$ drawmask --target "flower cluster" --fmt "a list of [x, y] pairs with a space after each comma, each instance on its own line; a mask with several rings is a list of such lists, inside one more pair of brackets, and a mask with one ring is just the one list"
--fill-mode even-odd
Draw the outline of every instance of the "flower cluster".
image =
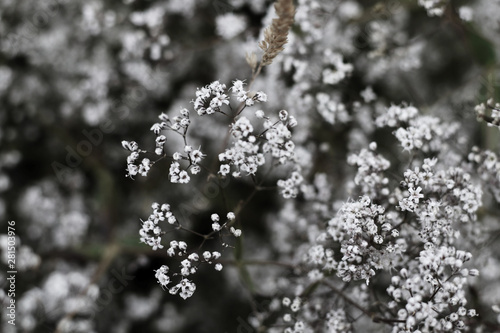
[[478, 164], [478, 172], [485, 186], [493, 195], [496, 201], [500, 203], [500, 161], [495, 153], [489, 150], [482, 151], [477, 147], [473, 147], [471, 152], [468, 157], [469, 161]]
[[246, 106], [251, 106], [255, 104], [255, 102], [267, 102], [267, 96], [263, 91], [253, 92], [245, 91], [243, 87], [244, 86], [244, 82], [240, 80], [235, 80], [230, 90], [234, 93], [233, 94], [239, 102], [245, 103]]
[[170, 205], [166, 204], [161, 205], [157, 203], [152, 204], [153, 213], [149, 216], [147, 220], [142, 222], [142, 227], [139, 232], [140, 236], [141, 236], [140, 241], [150, 246], [155, 250], [163, 248], [163, 245], [161, 245], [161, 236], [163, 232], [161, 228], [160, 222], [165, 220], [171, 225], [177, 225], [178, 223], [177, 219], [173, 214], [170, 209]]
[[446, 7], [448, 0], [418, 0], [418, 4], [426, 9], [428, 15], [431, 16], [442, 16]]
[[391, 105], [382, 115], [378, 116], [375, 122], [378, 127], [386, 126], [391, 127], [395, 127], [402, 123], [408, 123], [411, 119], [415, 119], [418, 115], [419, 111], [416, 107], [409, 105], [410, 106], [404, 105], [399, 106], [397, 105]]
[[230, 171], [230, 165], [234, 166], [237, 169], [232, 173], [233, 177], [240, 177], [242, 171], [249, 175], [255, 175], [258, 169], [258, 167], [264, 165], [266, 161], [263, 153], [259, 152], [259, 147], [256, 136], [253, 134], [254, 129], [249, 120], [245, 117], [241, 117], [231, 126], [231, 134], [237, 140], [233, 142], [233, 147], [226, 149], [224, 153], [219, 154], [219, 161], [224, 163], [220, 165], [219, 174], [226, 176]]
[[221, 105], [229, 105], [229, 97], [225, 94], [226, 85], [222, 84], [218, 81], [211, 82], [213, 83], [201, 88], [198, 88], [196, 92], [196, 98], [193, 103], [194, 103], [194, 109], [200, 116], [204, 115], [208, 115], [212, 114], [216, 112], [221, 112]]
[[327, 48], [324, 53], [324, 57], [327, 64], [334, 67], [334, 69], [329, 68], [325, 68], [322, 73], [323, 83], [328, 84], [334, 85], [346, 78], [346, 76], [350, 75], [354, 68], [352, 64], [347, 64], [343, 62], [343, 58], [341, 54], [334, 52]]
[[[287, 311], [283, 317], [283, 322], [287, 323], [291, 322], [294, 314], [296, 314], [301, 308], [303, 304], [301, 298], [295, 297], [292, 301], [289, 297], [284, 297], [281, 302], [282, 307], [287, 310], [291, 310], [291, 313]], [[304, 332], [305, 328], [305, 323], [300, 320], [296, 320], [292, 327], [288, 327], [283, 331], [286, 333], [297, 333]]]
[[342, 309], [337, 309], [335, 310], [330, 310], [327, 314], [327, 319], [325, 324], [325, 328], [324, 328], [326, 332], [351, 332], [351, 325], [348, 321], [345, 311]]
[[[171, 118], [163, 112], [159, 116], [160, 122], [153, 124], [150, 130], [156, 135], [154, 153], [157, 155], [167, 156], [164, 151], [167, 138], [164, 134], [160, 134], [165, 130], [169, 130], [174, 132], [183, 137], [185, 145], [182, 152], [176, 151], [171, 155], [172, 161], [169, 170], [170, 181], [173, 183], [189, 183], [190, 179], [188, 170], [194, 175], [198, 174], [201, 170], [200, 163], [205, 156], [200, 149], [195, 149], [186, 143], [186, 136], [190, 124], [189, 111], [185, 108], [181, 108], [178, 116]], [[135, 141], [122, 141], [122, 147], [132, 152], [127, 159], [127, 168], [128, 172], [127, 176], [132, 177], [138, 174], [146, 177], [149, 171], [154, 162], [145, 156], [137, 166], [136, 162], [139, 158], [141, 153], [148, 153], [148, 150], [141, 150]], [[188, 161], [189, 165], [184, 169], [181, 167], [180, 160]]]
[[259, 119], [263, 119], [263, 126], [264, 130], [260, 133], [255, 133], [254, 127], [248, 118], [241, 116], [231, 125], [231, 133], [234, 140], [231, 148], [228, 148], [218, 156], [221, 163], [218, 173], [223, 177], [228, 175], [231, 171], [231, 166], [235, 169], [232, 173], [232, 177], [242, 177], [241, 173], [244, 172], [248, 175], [255, 176], [260, 167], [267, 163], [266, 155], [270, 155], [271, 160], [277, 162], [278, 166], [289, 162], [295, 166], [288, 179], [278, 181], [278, 187], [280, 188], [284, 198], [290, 198], [295, 197], [298, 193], [298, 188], [303, 179], [300, 173], [300, 166], [296, 164], [295, 151], [295, 143], [291, 140], [292, 134], [289, 129], [297, 125], [296, 119], [285, 110], [280, 111], [278, 120], [272, 121], [262, 110], [258, 110], [255, 116]]
[[[172, 276], [179, 276], [182, 278], [176, 285], [168, 287], [172, 280], [168, 274], [170, 269], [168, 265], [163, 265], [156, 271], [155, 276], [161, 286], [168, 289], [170, 294], [174, 295], [178, 294], [181, 298], [186, 299], [192, 296], [196, 289], [196, 284], [188, 279], [189, 276], [194, 274], [197, 272], [199, 265], [204, 264], [202, 263], [210, 264], [221, 257], [221, 253], [214, 251], [204, 251], [201, 257], [196, 253], [187, 254], [187, 244], [183, 241], [178, 242], [174, 240], [170, 242], [170, 246], [167, 252], [171, 258], [177, 254], [178, 257], [185, 257], [180, 264], [180, 273], [173, 273]], [[220, 271], [223, 269], [222, 264], [216, 263], [214, 266], [215, 270]]]
[[[296, 162], [295, 145], [292, 139], [291, 128], [297, 125], [296, 119], [285, 110], [279, 111], [277, 120], [273, 120], [260, 109], [255, 114], [260, 123], [254, 127], [250, 119], [240, 114], [246, 107], [251, 106], [256, 102], [266, 102], [267, 96], [262, 92], [248, 92], [243, 89], [244, 81], [236, 80], [231, 88], [234, 96], [241, 104], [230, 126], [230, 133], [233, 139], [232, 146], [217, 156], [221, 163], [218, 173], [222, 178], [230, 174], [234, 177], [241, 177], [243, 173], [252, 177], [254, 181], [259, 168], [268, 163], [274, 166], [290, 163], [293, 167], [287, 180], [279, 179], [278, 184], [284, 198], [294, 198], [298, 193], [298, 189], [303, 180], [299, 166]], [[154, 153], [161, 156], [158, 160], [167, 157], [171, 158], [169, 177], [171, 183], [190, 183], [189, 170], [193, 175], [202, 171], [199, 164], [206, 156], [202, 151], [187, 144], [188, 130], [191, 124], [189, 111], [181, 107], [179, 115], [171, 118], [163, 112], [159, 117], [160, 122], [153, 124], [151, 130], [156, 136]], [[157, 281], [172, 294], [178, 294], [185, 299], [192, 296], [197, 286], [189, 279], [192, 274], [196, 273], [200, 264], [207, 263], [211, 264], [220, 257], [220, 253], [205, 251], [202, 256], [195, 252], [187, 253], [187, 242], [172, 240], [166, 252], [169, 256], [185, 258], [180, 262], [180, 272], [169, 275], [170, 267], [163, 265], [156, 272]], [[161, 222], [166, 221], [174, 229], [194, 232], [183, 227], [174, 216], [168, 204], [160, 205], [156, 203], [152, 204], [153, 212], [142, 224], [140, 231], [141, 241], [156, 250], [163, 250], [162, 237], [167, 231], [162, 230]], [[200, 116], [217, 112], [227, 115], [221, 108], [224, 104], [230, 109], [229, 98], [225, 93], [226, 86], [215, 80], [209, 85], [197, 90], [193, 108]], [[145, 157], [139, 165], [135, 164], [141, 154], [145, 154], [149, 152], [140, 148], [136, 142], [122, 141], [123, 147], [131, 152], [128, 161], [129, 177], [138, 174], [146, 176], [153, 162]], [[239, 237], [242, 232], [233, 226], [236, 216], [230, 211], [224, 223], [218, 214], [211, 214], [212, 232], [204, 236], [204, 240], [208, 239], [216, 233], [221, 239], [227, 235]], [[165, 151], [166, 136], [163, 131], [171, 131], [183, 137], [184, 145], [182, 151], [174, 151], [170, 157]], [[173, 275], [182, 277], [177, 284], [171, 286]], [[215, 263], [215, 270], [222, 270], [222, 264]], [[189, 164], [184, 169], [180, 164], [184, 161]], [[230, 246], [222, 241], [223, 246]]]
[[220, 216], [217, 214], [212, 214], [211, 217], [212, 222], [213, 222], [211, 226], [213, 231], [215, 232], [219, 232], [225, 229], [228, 229], [230, 233], [231, 234], [236, 237], [240, 237], [242, 233], [240, 229], [237, 229], [230, 225], [234, 222], [236, 217], [234, 213], [230, 212], [226, 215], [227, 219], [221, 226], [220, 221]]
[[395, 130], [395, 135], [404, 150], [410, 151], [417, 150], [421, 150], [425, 152], [434, 151], [440, 151], [446, 142], [459, 128], [459, 123], [443, 124], [439, 118], [432, 116], [421, 116], [416, 108], [412, 106], [393, 106], [388, 109], [386, 113], [377, 118], [376, 122], [379, 127], [386, 126], [393, 127], [400, 126]]
[[[157, 123], [154, 123], [150, 129], [156, 136], [160, 135], [161, 131], [167, 129], [171, 130], [180, 134], [181, 135], [185, 135], [187, 131], [190, 124], [189, 111], [185, 108], [181, 108], [179, 111], [179, 115], [172, 118], [172, 120], [166, 113], [162, 113], [158, 116], [161, 122]], [[160, 151], [155, 151], [157, 155], [161, 155], [163, 152], [162, 146], [160, 146]]]
[[348, 157], [347, 163], [358, 167], [354, 180], [355, 185], [359, 187], [362, 194], [366, 195], [371, 198], [374, 198], [380, 196], [388, 197], [390, 191], [388, 187], [389, 179], [384, 175], [384, 171], [390, 167], [390, 162], [381, 155], [376, 153], [377, 145], [374, 141], [369, 146], [369, 150], [363, 149], [357, 154], [353, 154]]
[[[293, 160], [293, 142], [289, 141], [291, 134], [287, 127], [292, 127], [296, 125], [296, 119], [292, 116], [288, 117], [288, 113], [283, 110], [280, 115], [281, 123], [272, 125], [268, 120], [263, 124], [267, 128], [264, 135], [268, 141], [261, 149], [256, 142], [263, 135], [253, 136], [253, 127], [248, 119], [242, 115], [231, 126], [231, 134], [238, 140], [234, 143], [234, 147], [219, 155], [220, 160], [227, 163], [221, 165], [219, 172], [223, 177], [230, 173], [230, 165], [236, 166], [237, 171], [233, 172], [233, 177], [239, 177], [242, 171], [254, 176], [259, 166], [265, 164], [265, 158], [261, 150], [265, 153], [269, 152], [283, 164], [287, 160]], [[187, 132], [191, 123], [189, 110], [181, 108], [178, 116], [171, 118], [163, 112], [159, 116], [160, 122], [152, 124], [151, 130], [156, 136], [156, 147], [154, 151], [156, 155], [167, 156], [164, 151], [167, 138], [161, 131], [170, 130], [182, 136], [185, 144], [182, 151], [176, 151], [170, 156], [172, 160], [169, 170], [169, 177], [171, 182], [185, 184], [190, 182], [189, 170], [194, 176], [201, 171], [200, 162], [207, 156], [199, 149], [195, 149], [187, 143]], [[197, 89], [194, 104], [194, 109], [200, 116], [217, 112], [224, 113], [221, 108], [224, 104], [229, 106], [229, 98], [226, 94], [226, 85], [215, 81], [208, 85]], [[149, 158], [144, 157], [139, 164], [136, 164], [141, 154], [149, 151], [139, 149], [139, 145], [134, 141], [122, 141], [122, 146], [131, 152], [127, 160], [128, 177], [132, 177], [138, 174], [146, 177], [153, 163]], [[261, 91], [257, 92], [248, 92], [243, 89], [244, 82], [240, 80], [235, 80], [231, 89], [237, 100], [243, 103], [243, 107], [239, 113], [247, 106], [252, 106], [256, 102], [263, 102], [267, 101], [267, 95]], [[186, 168], [181, 167], [181, 159], [190, 162]]]
[[389, 303], [389, 308], [398, 309], [397, 316], [401, 323], [397, 324], [398, 329], [414, 330], [418, 328], [421, 332], [457, 332], [466, 328], [467, 318], [476, 316], [475, 309], [465, 309], [467, 301], [464, 288], [467, 276], [478, 276], [478, 270], [464, 268], [463, 265], [473, 257], [470, 253], [457, 250], [453, 247], [437, 247], [430, 243], [426, 243], [424, 250], [420, 251], [417, 261], [412, 261], [408, 267], [400, 270], [399, 274], [392, 277], [391, 284], [387, 289], [388, 294], [394, 299]]
[[299, 188], [303, 181], [303, 177], [300, 171], [300, 167], [296, 166], [295, 170], [291, 172], [290, 177], [284, 180], [282, 179], [278, 180], [277, 185], [282, 195], [285, 199], [295, 198], [299, 192]]
[[[196, 252], [188, 253], [188, 244], [184, 241], [170, 240], [169, 246], [166, 250], [166, 254], [170, 257], [174, 257], [183, 258], [180, 263], [179, 272], [169, 275], [170, 268], [166, 265], [162, 265], [156, 272], [155, 276], [162, 287], [168, 289], [171, 294], [177, 294], [184, 299], [191, 297], [196, 289], [196, 284], [187, 278], [196, 273], [201, 264], [214, 264], [215, 270], [221, 271], [223, 267], [221, 263], [215, 262], [221, 257], [221, 253], [217, 251], [205, 251], [200, 254]], [[153, 211], [146, 221], [142, 222], [142, 227], [139, 232], [141, 241], [152, 247], [154, 251], [165, 248], [162, 244], [162, 236], [166, 234], [161, 225], [164, 220], [175, 229], [184, 229], [172, 212], [169, 204], [163, 204], [153, 203], [152, 206]], [[227, 214], [227, 220], [222, 226], [218, 223], [220, 218], [218, 214], [212, 214], [211, 219], [214, 232], [219, 232], [226, 228], [234, 237], [239, 237], [242, 231], [229, 225], [235, 220], [235, 215], [232, 211]], [[175, 286], [169, 286], [174, 276], [180, 276], [181, 280]]]
[[122, 147], [127, 150], [131, 152], [127, 159], [127, 177], [133, 177], [138, 174], [146, 177], [151, 167], [152, 163], [149, 158], [144, 157], [138, 165], [136, 163], [140, 156], [140, 153], [147, 152], [140, 149], [138, 145], [135, 141], [122, 141]]
[[402, 185], [407, 188], [407, 195], [399, 200], [399, 205], [402, 210], [414, 211], [421, 224], [420, 236], [426, 241], [431, 241], [436, 244], [441, 244], [443, 238], [451, 242], [458, 237], [457, 231], [453, 225], [453, 221], [467, 222], [476, 220], [476, 212], [481, 203], [482, 191], [480, 187], [471, 182], [471, 176], [461, 168], [453, 167], [443, 170], [434, 170], [438, 159], [425, 159], [421, 169], [417, 167], [407, 170]]
[[327, 94], [323, 92], [316, 93], [317, 107], [317, 111], [328, 123], [333, 124], [340, 122], [340, 123], [344, 123], [350, 120], [350, 117], [348, 113], [344, 104], [333, 99]]
[[[177, 284], [169, 289], [170, 294], [174, 295], [179, 294], [180, 298], [186, 299], [192, 296], [196, 289], [196, 284], [186, 278], [182, 278]], [[169, 270], [168, 266], [162, 265], [156, 272], [155, 276], [160, 284], [164, 287], [169, 288], [166, 286], [170, 283], [170, 279], [167, 274]], [[188, 263], [189, 265], [189, 260], [185, 259]]]
[[[41, 259], [39, 255], [33, 252], [32, 248], [23, 244], [18, 246], [17, 250], [16, 263], [16, 268], [20, 271], [27, 271], [32, 269], [36, 269], [41, 263]], [[8, 243], [8, 234], [0, 234], [0, 246], [2, 246], [0, 250], [1, 262], [6, 265], [9, 264], [9, 254], [7, 250], [9, 248]], [[20, 245], [20, 240], [16, 238], [16, 243]]]
[[190, 180], [190, 176], [186, 170], [182, 170], [180, 165], [179, 160], [188, 160], [189, 164], [188, 168], [193, 175], [198, 174], [201, 170], [199, 164], [205, 156], [200, 149], [194, 149], [189, 145], [184, 145], [184, 155], [180, 152], [175, 152], [172, 157], [174, 159], [171, 163], [169, 170], [170, 181], [173, 183], [188, 183]]
[[348, 202], [343, 205], [337, 216], [328, 222], [327, 235], [335, 242], [340, 242], [342, 257], [336, 268], [337, 274], [343, 281], [364, 280], [368, 284], [371, 277], [375, 276], [375, 270], [388, 270], [396, 264], [400, 255], [406, 251], [405, 239], [399, 238], [399, 232], [388, 220], [383, 207], [372, 203], [368, 196], [363, 196], [358, 201]]
[[[475, 109], [476, 115], [478, 119], [481, 119], [487, 122], [488, 126], [495, 126], [500, 128], [500, 103], [494, 103], [492, 99], [489, 99], [486, 103], [482, 103], [476, 106]], [[487, 116], [487, 108], [491, 109], [491, 114]]]
[[294, 127], [297, 123], [293, 116], [289, 116], [287, 110], [281, 110], [279, 113], [279, 121], [273, 122], [268, 118], [264, 123], [266, 141], [262, 147], [264, 153], [269, 153], [280, 164], [284, 164], [288, 161], [293, 161], [295, 157], [294, 151], [295, 145], [293, 141], [291, 140], [292, 134], [289, 128]]
[[[403, 176], [401, 181], [389, 179], [388, 170], [391, 166], [390, 161], [376, 152], [377, 144], [373, 142], [365, 149], [348, 157], [348, 163], [358, 167], [351, 190], [361, 194], [360, 200], [343, 203], [335, 216], [329, 220], [325, 232], [309, 229], [310, 246], [303, 253], [303, 261], [307, 268], [301, 281], [323, 284], [331, 279], [332, 271], [348, 285], [356, 280], [365, 280], [367, 284], [388, 272], [392, 278], [392, 283], [386, 290], [393, 299], [387, 312], [380, 317], [383, 321], [392, 322], [394, 331], [450, 332], [464, 330], [475, 315], [475, 310], [465, 308], [467, 302], [466, 293], [469, 277], [478, 276], [478, 270], [466, 268], [465, 263], [471, 260], [472, 255], [456, 246], [467, 246], [458, 240], [474, 231], [471, 221], [477, 220], [476, 213], [482, 202], [482, 191], [469, 172], [470, 166], [456, 166], [453, 159], [446, 161], [446, 155], [436, 155], [444, 150], [445, 144], [439, 146], [436, 142], [444, 142], [456, 132], [454, 128], [445, 129], [438, 119], [420, 116], [416, 108], [409, 106], [391, 106], [387, 113], [378, 117], [377, 122], [378, 127], [395, 127], [394, 135], [398, 137], [398, 129], [412, 131], [423, 141], [414, 148], [414, 156], [408, 169], [402, 170]], [[484, 161], [487, 155], [492, 179], [496, 176], [496, 156], [475, 149], [468, 158], [485, 168]], [[341, 295], [352, 303], [352, 297], [369, 309], [365, 300], [371, 297], [364, 291], [351, 289], [350, 294]], [[310, 185], [305, 185], [308, 200], [315, 200], [320, 217], [330, 211], [315, 197]], [[316, 320], [310, 319], [302, 322], [305, 327], [317, 325]], [[426, 123], [434, 124], [431, 131], [424, 129]], [[318, 294], [318, 298], [310, 298], [311, 304], [322, 299]], [[308, 316], [304, 309], [303, 318]], [[425, 157], [431, 154], [438, 157]]]

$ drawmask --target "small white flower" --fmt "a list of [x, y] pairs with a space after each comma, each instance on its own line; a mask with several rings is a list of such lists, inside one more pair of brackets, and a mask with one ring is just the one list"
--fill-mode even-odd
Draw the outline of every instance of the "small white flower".
[[190, 169], [191, 173], [194, 175], [198, 174], [201, 170], [200, 166], [196, 165], [193, 165]]
[[160, 117], [158, 118], [164, 122], [168, 121], [169, 120], [169, 116], [163, 112], [157, 117]]
[[127, 167], [127, 171], [129, 176], [133, 176], [137, 175], [139, 169], [136, 165], [132, 164], [128, 164]]
[[261, 102], [266, 102], [267, 100], [267, 96], [264, 92], [260, 91], [258, 91], [254, 97], [255, 100]]
[[230, 170], [230, 166], [227, 164], [223, 164], [220, 166], [220, 170], [217, 172], [223, 176], [227, 176], [225, 175], [229, 174]]
[[134, 141], [122, 141], [122, 146], [123, 148], [133, 152], [134, 151], [138, 150], [138, 144]]
[[163, 128], [162, 124], [158, 123], [154, 123], [156, 124], [153, 124], [150, 130], [154, 132], [157, 136]]
[[189, 174], [185, 171], [184, 170], [180, 172], [178, 176], [179, 178], [179, 183], [189, 183], [190, 179]]
[[283, 110], [279, 111], [279, 117], [281, 121], [286, 121], [288, 118], [288, 112], [286, 110]]
[[290, 307], [293, 312], [297, 312], [300, 308], [301, 302], [300, 297], [299, 299], [298, 297], [294, 299]]
[[158, 283], [159, 283], [164, 287], [166, 287], [170, 282], [170, 277], [165, 274], [157, 274], [156, 279], [157, 277]]
[[289, 116], [288, 126], [291, 128], [295, 127], [298, 123], [295, 117], [293, 116]]
[[165, 246], [161, 245], [161, 237], [159, 237], [151, 239], [153, 240], [152, 248], [155, 252], [157, 249], [161, 249]]
[[193, 150], [190, 154], [191, 161], [195, 164], [198, 164], [203, 158], [205, 156], [200, 150], [196, 149], [197, 150]]
[[231, 226], [230, 231], [235, 237], [240, 237], [242, 232], [241, 231], [240, 229], [235, 229], [233, 226], [232, 228]]

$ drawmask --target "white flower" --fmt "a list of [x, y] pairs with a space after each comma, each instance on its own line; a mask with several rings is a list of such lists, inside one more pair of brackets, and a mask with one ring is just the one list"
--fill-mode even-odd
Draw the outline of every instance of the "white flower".
[[165, 123], [156, 123], [154, 124], [153, 124], [150, 130], [154, 132], [157, 136], [159, 134], [161, 130], [165, 127]]
[[161, 245], [161, 237], [159, 237], [151, 239], [153, 240], [152, 248], [155, 252], [157, 249], [161, 249], [165, 246]]
[[138, 171], [139, 168], [136, 165], [132, 164], [128, 164], [127, 167], [128, 176], [133, 176], [137, 175]]
[[138, 144], [134, 141], [122, 141], [122, 147], [130, 151], [135, 151], [139, 149]]
[[199, 150], [197, 149], [192, 151], [191, 150], [190, 155], [191, 160], [194, 164], [198, 164], [203, 158], [205, 155]]
[[229, 174], [230, 170], [230, 166], [227, 164], [224, 164], [220, 165], [220, 170], [217, 172], [223, 176], [227, 176], [225, 175]]
[[190, 170], [193, 175], [194, 175], [198, 174], [201, 170], [200, 166], [196, 165], [193, 165]]
[[132, 152], [131, 153], [127, 158], [127, 164], [133, 164], [139, 157], [139, 153], [136, 151]]
[[283, 110], [279, 111], [279, 117], [281, 121], [286, 121], [288, 118], [288, 112], [286, 110]]
[[267, 100], [267, 96], [264, 92], [260, 91], [258, 91], [253, 98], [255, 100], [259, 102], [266, 102]]
[[167, 273], [160, 270], [157, 270], [155, 276], [160, 284], [164, 287], [165, 287], [170, 283], [170, 279], [168, 275], [165, 274]]
[[[207, 114], [212, 114], [220, 110], [220, 107], [224, 104], [229, 105], [229, 98], [224, 92], [226, 87], [224, 84], [220, 84], [217, 80], [211, 83], [211, 84], [200, 89], [198, 87], [196, 94], [197, 98], [194, 102], [194, 107], [197, 112], [200, 116]], [[211, 100], [208, 99], [213, 96]]]
[[235, 237], [240, 237], [242, 232], [241, 231], [240, 229], [235, 229], [233, 226], [232, 228], [231, 226], [230, 231]]
[[189, 174], [185, 171], [184, 170], [180, 172], [178, 176], [179, 178], [178, 182], [181, 183], [189, 183], [190, 179]]
[[377, 96], [374, 92], [371, 86], [369, 86], [363, 90], [360, 94], [363, 99], [365, 103], [369, 103], [375, 100], [376, 100]]

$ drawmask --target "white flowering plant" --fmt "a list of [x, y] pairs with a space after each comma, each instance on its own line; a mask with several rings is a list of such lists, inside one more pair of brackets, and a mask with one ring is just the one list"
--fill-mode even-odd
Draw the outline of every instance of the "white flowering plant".
[[1, 332], [344, 332], [500, 332], [500, 72], [499, 1], [422, 0], [373, 2], [362, 0], [187, 0], [106, 2], [49, 0], [29, 4], [10, 2], [0, 3], [0, 98], [6, 112], [0, 113], [0, 215], [4, 229], [0, 231], [1, 279], [0, 303], [9, 312], [0, 321]]

